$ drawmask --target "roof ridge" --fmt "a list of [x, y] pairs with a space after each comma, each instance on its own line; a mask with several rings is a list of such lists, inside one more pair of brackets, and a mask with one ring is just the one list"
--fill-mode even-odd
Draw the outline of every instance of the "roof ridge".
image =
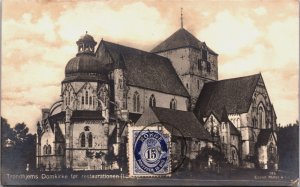
[[238, 79], [245, 78], [254, 77], [262, 74], [260, 73], [256, 73], [258, 74], [255, 74], [243, 76], [233, 78], [229, 78], [215, 81], [204, 83], [206, 84], [220, 82], [233, 80]]
[[[181, 28], [177, 30], [172, 34], [153, 48], [151, 51], [153, 53], [158, 53], [167, 51], [172, 50], [183, 48], [193, 48], [199, 50], [201, 50], [201, 47], [203, 43], [206, 43], [200, 40], [194, 35], [190, 32], [184, 28]], [[212, 48], [207, 47], [207, 48], [212, 54], [219, 55], [211, 49]]]
[[140, 49], [128, 46], [127, 46], [120, 44], [108, 41], [102, 40], [104, 43], [107, 43], [121, 47], [127, 48], [129, 49], [138, 51], [149, 54], [150, 55], [152, 55], [158, 57], [163, 58], [167, 60], [169, 60], [169, 59], [163, 56], [155, 54], [155, 53], [150, 52]]

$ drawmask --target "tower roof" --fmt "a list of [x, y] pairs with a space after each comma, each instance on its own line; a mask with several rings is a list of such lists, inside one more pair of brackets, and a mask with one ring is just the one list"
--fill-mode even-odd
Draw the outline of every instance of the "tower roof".
[[107, 77], [107, 72], [108, 74], [107, 67], [95, 56], [94, 49], [94, 48], [97, 42], [95, 42], [94, 38], [86, 32], [86, 34], [80, 37], [80, 38], [76, 43], [78, 46], [78, 52], [75, 57], [69, 60], [65, 68], [65, 78], [62, 82], [79, 81], [99, 81], [101, 80], [106, 81]]
[[76, 41], [76, 43], [78, 47], [78, 51], [77, 56], [83, 54], [87, 54], [94, 55], [94, 48], [97, 43], [92, 36], [87, 33], [87, 32], [86, 30], [86, 34], [80, 37], [78, 41]]
[[215, 52], [206, 46], [205, 42], [202, 42], [185, 29], [183, 28], [181, 28], [174, 33], [168, 38], [150, 51], [154, 53], [156, 53], [171, 50], [173, 49], [184, 48], [188, 47], [198, 49], [202, 49], [202, 47], [206, 47], [210, 53], [217, 55]]

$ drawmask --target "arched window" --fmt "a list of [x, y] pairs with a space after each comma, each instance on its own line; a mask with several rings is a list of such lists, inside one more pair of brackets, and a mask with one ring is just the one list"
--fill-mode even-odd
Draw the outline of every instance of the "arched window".
[[81, 104], [84, 105], [84, 96], [82, 96], [81, 100]]
[[200, 88], [200, 82], [201, 81], [197, 80], [197, 86], [199, 90]]
[[90, 95], [89, 100], [89, 105], [92, 105], [92, 97]]
[[265, 113], [263, 107], [264, 106], [259, 106], [258, 111], [258, 124], [259, 128], [265, 128]]
[[187, 82], [186, 84], [186, 88], [189, 88], [189, 86]]
[[174, 109], [175, 111], [176, 107], [176, 100], [173, 98], [170, 102], [170, 109]]
[[92, 147], [93, 145], [93, 138], [92, 133], [89, 133], [88, 136], [88, 147]]
[[233, 161], [237, 160], [237, 155], [235, 150], [232, 150], [232, 159]]
[[51, 145], [48, 145], [47, 148], [47, 154], [50, 155], [51, 153]]
[[270, 154], [275, 154], [276, 152], [276, 148], [273, 143], [272, 141], [269, 146], [269, 150], [268, 150]]
[[207, 51], [204, 49], [202, 49], [202, 59], [206, 61], [207, 61]]
[[47, 145], [44, 145], [43, 148], [43, 154], [46, 155], [47, 155]]
[[57, 154], [60, 155], [64, 154], [63, 153], [63, 151], [61, 145], [59, 145], [57, 150]]
[[211, 72], [211, 66], [210, 62], [207, 61], [206, 64], [207, 68], [207, 72]]
[[85, 134], [82, 132], [80, 135], [80, 145], [81, 147], [85, 147]]
[[151, 107], [155, 107], [156, 105], [156, 100], [153, 94], [150, 96], [149, 103], [150, 108]]
[[133, 98], [133, 111], [136, 112], [140, 112], [140, 97], [138, 93], [139, 92], [135, 92]]
[[85, 94], [85, 103], [88, 104], [88, 91], [86, 91]]

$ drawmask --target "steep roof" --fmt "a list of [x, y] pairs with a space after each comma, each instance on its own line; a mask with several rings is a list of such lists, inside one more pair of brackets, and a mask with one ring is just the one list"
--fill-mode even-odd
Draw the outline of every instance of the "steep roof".
[[101, 42], [109, 53], [114, 63], [118, 63], [121, 56], [122, 58], [122, 63], [124, 63], [126, 74], [127, 72], [127, 84], [130, 85], [150, 89], [166, 93], [188, 97], [190, 96], [187, 91], [183, 85], [171, 63], [167, 58], [151, 53], [136, 49], [109, 42], [102, 40]]
[[229, 121], [230, 134], [233, 135], [238, 135], [236, 136], [242, 135], [240, 133], [231, 121]]
[[270, 137], [272, 134], [272, 129], [261, 129], [259, 135], [257, 137], [257, 144], [256, 144], [258, 147], [262, 145], [267, 145]]
[[240, 133], [231, 121], [229, 120], [227, 111], [225, 105], [223, 108], [221, 119], [222, 122], [228, 122], [230, 130], [230, 134], [233, 135], [240, 135]]
[[[157, 119], [152, 119], [141, 122], [143, 123], [150, 124], [154, 122], [160, 122], [170, 124], [171, 126], [167, 125], [164, 127], [171, 132], [173, 132], [173, 135], [180, 136], [184, 135], [183, 136], [187, 138], [198, 138], [204, 140], [211, 140], [211, 136], [208, 132], [198, 120], [194, 114], [194, 113], [186, 111], [182, 111], [164, 108], [156, 107], [150, 107], [146, 109], [148, 110], [152, 110], [154, 114]], [[147, 115], [148, 119], [153, 117], [149, 116], [150, 113], [145, 112], [143, 115]], [[181, 132], [179, 132], [175, 130], [170, 127], [173, 126], [180, 131]], [[139, 126], [139, 123], [135, 124]]]
[[197, 49], [201, 49], [204, 44], [208, 50], [213, 54], [217, 55], [214, 51], [207, 47], [204, 42], [202, 42], [199, 40], [189, 32], [183, 28], [181, 28], [178, 30], [169, 37], [167, 39], [151, 50], [151, 52], [155, 53], [160, 52], [166, 51], [174, 49], [182, 48], [187, 47], [191, 47]]
[[[104, 118], [101, 114], [101, 112], [100, 111], [96, 111], [80, 110], [74, 110], [71, 117], [72, 120], [82, 119], [95, 120], [103, 120]], [[49, 117], [49, 121], [52, 126], [51, 125], [52, 130], [54, 128], [52, 127], [55, 122], [59, 120], [64, 120], [65, 118], [66, 113], [65, 111], [61, 111], [61, 112], [56, 114]]]
[[211, 112], [215, 113], [220, 120], [222, 113], [222, 108], [225, 106], [228, 114], [243, 113], [247, 113], [251, 103], [253, 93], [256, 87], [257, 83], [261, 76], [260, 74], [253, 75], [231, 79], [222, 80], [213, 82], [205, 83], [203, 88], [199, 96], [198, 100], [196, 104], [195, 111], [196, 115], [203, 116], [209, 116]]
[[136, 123], [141, 116], [143, 114], [133, 113], [129, 112], [129, 119], [133, 121], [132, 122]]
[[[229, 124], [230, 132], [231, 135], [237, 135], [237, 136], [241, 135], [240, 133], [233, 123], [229, 120], [227, 111], [225, 105], [222, 110], [223, 110], [221, 115], [221, 119], [220, 117], [219, 119], [220, 115], [217, 115], [213, 113], [215, 112], [211, 112], [211, 116], [212, 115], [220, 122], [227, 122]], [[208, 118], [207, 118], [206, 121], [210, 119]]]

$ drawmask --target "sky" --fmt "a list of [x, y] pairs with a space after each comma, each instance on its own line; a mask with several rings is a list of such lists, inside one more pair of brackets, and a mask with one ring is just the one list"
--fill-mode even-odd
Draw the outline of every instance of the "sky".
[[298, 105], [299, 53], [299, 4], [297, 0], [254, 0], [250, 1], [186, 0], [154, 0], [134, 1], [128, 0], [120, 1], [104, 0], [100, 1], [92, 0], [73, 1], [69, 0], [7, 0], [2, 2], [2, 29], [1, 116], [7, 119], [12, 126], [20, 122], [24, 122], [29, 126], [30, 132], [35, 132], [37, 122], [41, 117], [41, 108], [48, 108], [56, 101], [60, 99], [60, 90], [61, 82], [64, 78], [64, 69], [68, 61], [76, 55], [77, 49], [76, 42], [86, 31], [95, 38], [98, 43], [102, 39], [144, 50], [149, 51], [180, 28], [180, 9], [183, 8], [183, 26], [201, 41], [205, 42], [211, 48], [218, 53], [219, 79], [225, 79], [254, 74], [261, 73], [277, 115], [277, 122], [283, 125], [295, 122], [298, 118], [299, 109]]

